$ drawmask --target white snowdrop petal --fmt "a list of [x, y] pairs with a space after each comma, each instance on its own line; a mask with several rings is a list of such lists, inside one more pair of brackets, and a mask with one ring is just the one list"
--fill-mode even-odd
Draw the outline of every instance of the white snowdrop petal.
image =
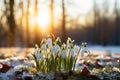
[[80, 52], [81, 56], [82, 57], [83, 56], [85, 56], [91, 53], [89, 51], [88, 49], [85, 48], [87, 47], [83, 48], [82, 48]]
[[72, 44], [73, 43], [68, 43], [67, 46], [67, 48], [71, 48]]
[[52, 47], [52, 40], [53, 39], [49, 38], [46, 40], [46, 45], [47, 43], [49, 49], [50, 48]]
[[60, 50], [60, 46], [58, 45], [57, 45], [53, 46], [53, 48], [52, 53], [55, 54]]
[[38, 61], [43, 58], [42, 54], [40, 52], [37, 56], [37, 61]]
[[41, 49], [41, 50], [45, 50], [44, 51], [48, 48], [46, 48], [46, 44], [42, 44]]
[[73, 58], [75, 55], [74, 54], [74, 50], [72, 49], [70, 50], [70, 54]]
[[76, 45], [75, 44], [74, 49], [75, 53], [78, 53], [80, 49], [80, 47]]
[[65, 58], [66, 57], [66, 53], [65, 50], [62, 50], [62, 55], [61, 53], [62, 58]]

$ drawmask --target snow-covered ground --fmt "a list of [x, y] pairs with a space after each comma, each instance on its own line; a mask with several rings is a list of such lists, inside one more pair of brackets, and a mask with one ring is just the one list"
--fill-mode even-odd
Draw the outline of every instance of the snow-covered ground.
[[[88, 45], [87, 47], [89, 51], [90, 49], [91, 54], [96, 54], [98, 55], [107, 54], [105, 53], [110, 54], [114, 57], [120, 57], [120, 46], [102, 46], [98, 45], [92, 46], [94, 45]], [[0, 56], [4, 55], [7, 56], [15, 55], [13, 56], [18, 55], [22, 55], [23, 56], [24, 55], [33, 53], [34, 49], [35, 48], [29, 48], [25, 49], [27, 48], [15, 47], [9, 47], [7, 48], [0, 48]]]
[[101, 46], [97, 45], [99, 46], [88, 46], [88, 49], [93, 50], [103, 51], [113, 53], [119, 53], [120, 55], [120, 46]]
[[[31, 56], [34, 50], [34, 48], [29, 48], [25, 49], [27, 48], [15, 47], [17, 48], [14, 47], [10, 48], [0, 48], [0, 63], [3, 64], [7, 65], [13, 68], [11, 69], [6, 72], [4, 72], [0, 73], [0, 80], [20, 80], [16, 78], [21, 78], [21, 80], [23, 80], [23, 78], [27, 77], [28, 78], [32, 78], [36, 77], [34, 75], [29, 73], [29, 72], [26, 73], [25, 71], [21, 71], [21, 69], [26, 68], [24, 69], [28, 68], [32, 69], [35, 65], [34, 61], [30, 59], [30, 60], [26, 58], [31, 57]], [[90, 57], [88, 61], [88, 58], [85, 58], [86, 61], [85, 61], [82, 59], [78, 60], [78, 62], [79, 66], [75, 69], [80, 68], [81, 71], [83, 67], [84, 69], [84, 66], [82, 65], [86, 64], [85, 62], [87, 61], [88, 62], [86, 63], [90, 62], [89, 65], [90, 66], [96, 67], [92, 69], [94, 70], [90, 70], [91, 74], [98, 74], [99, 72], [97, 68], [95, 68], [99, 66], [104, 67], [103, 70], [107, 68], [109, 66], [114, 66], [112, 70], [114, 70], [118, 73], [115, 73], [115, 77], [116, 78], [116, 76], [119, 77], [119, 75], [118, 74], [120, 71], [120, 69], [116, 67], [120, 67], [120, 46], [105, 46], [107, 47], [101, 46], [90, 46], [88, 45], [87, 47], [91, 54], [94, 55], [94, 54], [98, 56], [94, 56], [92, 57], [92, 55], [90, 60]], [[15, 76], [16, 74], [15, 75], [16, 71], [18, 73], [22, 73], [19, 75]], [[99, 59], [100, 61], [99, 60], [98, 64], [94, 63]], [[112, 79], [111, 75], [107, 77], [110, 77], [110, 80]], [[97, 75], [101, 77], [101, 74]], [[104, 56], [107, 54], [109, 56]], [[24, 79], [24, 80], [28, 80], [29, 79]], [[106, 72], [104, 71], [103, 71], [104, 73]], [[48, 76], [52, 77], [49, 75], [48, 75]], [[116, 79], [114, 79], [114, 80], [118, 80]], [[28, 57], [23, 57], [26, 56]], [[112, 58], [115, 57], [114, 59]], [[108, 72], [107, 74], [109, 75]], [[37, 80], [39, 79], [34, 79]], [[43, 80], [45, 79], [40, 79]], [[94, 60], [93, 58], [94, 57]], [[41, 73], [40, 74], [41, 76]]]
[[100, 55], [105, 54], [111, 54], [112, 57], [119, 57], [120, 59], [120, 46], [103, 46], [97, 45], [95, 46], [87, 46], [87, 48], [92, 52], [90, 53]]

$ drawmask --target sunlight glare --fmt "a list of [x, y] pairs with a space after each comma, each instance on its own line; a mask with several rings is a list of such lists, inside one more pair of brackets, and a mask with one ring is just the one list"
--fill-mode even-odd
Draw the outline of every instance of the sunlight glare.
[[50, 22], [50, 16], [48, 10], [47, 10], [44, 8], [42, 8], [38, 14], [37, 17], [37, 22], [40, 27], [40, 29], [44, 31], [48, 31], [49, 26]]

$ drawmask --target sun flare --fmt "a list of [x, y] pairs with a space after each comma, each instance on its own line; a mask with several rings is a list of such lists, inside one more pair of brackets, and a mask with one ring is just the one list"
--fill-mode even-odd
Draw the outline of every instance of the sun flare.
[[48, 31], [49, 29], [50, 20], [50, 16], [48, 10], [44, 9], [41, 9], [37, 16], [37, 22], [40, 27], [40, 29], [44, 31]]

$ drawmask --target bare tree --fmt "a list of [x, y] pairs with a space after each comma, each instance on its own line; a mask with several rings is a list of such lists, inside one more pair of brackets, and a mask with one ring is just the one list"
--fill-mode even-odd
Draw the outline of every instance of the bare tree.
[[20, 38], [21, 46], [24, 46], [25, 45], [24, 40], [24, 32], [23, 23], [24, 11], [23, 4], [23, 0], [21, 0], [19, 4], [20, 11], [21, 11], [20, 24], [20, 29], [19, 27], [20, 33]]
[[15, 43], [15, 30], [16, 26], [14, 14], [14, 3], [15, 5], [14, 0], [4, 0], [5, 8], [6, 8], [5, 12], [7, 20], [8, 23], [10, 28], [9, 27], [10, 32], [9, 45], [9, 46], [13, 45], [14, 47]]
[[109, 2], [110, 1], [106, 0], [103, 2], [103, 10], [102, 8], [103, 12], [103, 13], [100, 20], [100, 25], [102, 26], [99, 27], [100, 37], [100, 43], [105, 46], [108, 44], [109, 40], [109, 36], [110, 30], [109, 32], [110, 28], [108, 26], [109, 21], [107, 16], [109, 11]]
[[66, 21], [65, 10], [65, 2], [66, 1], [62, 0], [62, 41], [65, 42], [66, 40], [66, 30], [65, 23], [66, 25], [65, 19]]
[[120, 44], [120, 15], [118, 5], [118, 0], [115, 0], [115, 10], [116, 18], [115, 19], [116, 23], [115, 34], [115, 44], [118, 45]]
[[30, 41], [29, 36], [30, 36], [29, 33], [29, 13], [30, 15], [29, 10], [30, 4], [30, 0], [27, 0], [27, 6], [26, 19], [26, 47], [30, 46], [29, 45], [29, 39]]
[[100, 10], [98, 5], [97, 0], [94, 0], [93, 3], [93, 7], [94, 19], [94, 23], [93, 36], [93, 42], [97, 42], [95, 43], [100, 44], [100, 36], [99, 38], [100, 34], [101, 22], [100, 14]]

